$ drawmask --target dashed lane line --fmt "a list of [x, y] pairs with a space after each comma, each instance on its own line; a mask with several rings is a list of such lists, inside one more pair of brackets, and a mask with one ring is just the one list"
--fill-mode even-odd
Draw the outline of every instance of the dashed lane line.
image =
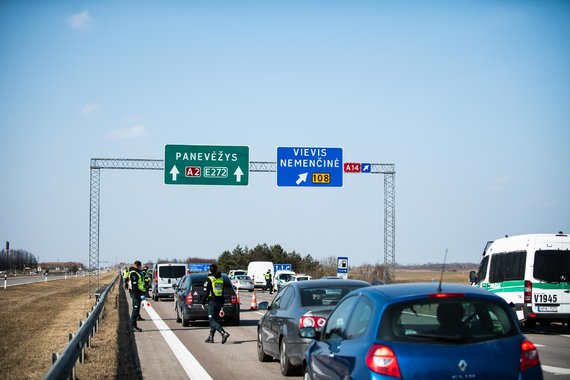
[[541, 367], [543, 371], [551, 373], [555, 375], [570, 375], [570, 369], [566, 368], [556, 367], [551, 366], [541, 365]]
[[149, 302], [143, 302], [145, 309], [170, 348], [190, 379], [211, 380], [213, 379], [202, 366], [197, 359], [193, 356], [179, 339], [175, 335], [152, 307]]

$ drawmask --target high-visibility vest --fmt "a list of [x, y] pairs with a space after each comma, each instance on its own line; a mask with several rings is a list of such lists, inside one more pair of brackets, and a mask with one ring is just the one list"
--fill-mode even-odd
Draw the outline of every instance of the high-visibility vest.
[[207, 277], [209, 278], [212, 284], [213, 295], [217, 297], [219, 297], [223, 296], [223, 286], [224, 282], [223, 278], [216, 278], [212, 276]]
[[144, 282], [144, 281], [140, 272], [136, 270], [129, 272], [129, 280], [130, 278], [130, 274], [135, 272], [138, 277], [137, 284], [138, 289], [142, 292], [146, 292], [146, 288]]
[[271, 273], [266, 273], [265, 276], [266, 281], [272, 280], [271, 279]]

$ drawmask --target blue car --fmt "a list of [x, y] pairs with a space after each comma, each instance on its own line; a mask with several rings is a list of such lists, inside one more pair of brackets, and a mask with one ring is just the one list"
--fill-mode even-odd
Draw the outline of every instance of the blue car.
[[306, 326], [298, 331], [301, 337], [314, 339], [307, 349], [303, 363], [304, 379], [471, 379], [478, 380], [501, 379], [542, 379], [542, 371], [536, 347], [522, 333], [519, 325], [507, 303], [501, 298], [487, 291], [465, 285], [433, 284], [396, 284], [361, 288], [350, 293], [334, 308], [321, 331]]

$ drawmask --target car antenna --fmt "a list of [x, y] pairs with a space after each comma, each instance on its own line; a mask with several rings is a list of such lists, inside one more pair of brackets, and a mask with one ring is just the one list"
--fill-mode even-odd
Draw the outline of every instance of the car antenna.
[[439, 293], [441, 293], [442, 289], [441, 285], [442, 285], [443, 276], [445, 267], [448, 250], [447, 247], [445, 251], [444, 260], [442, 266], [441, 272], [440, 279], [437, 291]]

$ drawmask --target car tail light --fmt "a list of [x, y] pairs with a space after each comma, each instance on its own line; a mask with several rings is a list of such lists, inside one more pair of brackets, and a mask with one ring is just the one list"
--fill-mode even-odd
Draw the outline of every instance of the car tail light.
[[237, 304], [237, 298], [236, 294], [231, 294], [231, 296], [230, 301], [232, 305]]
[[533, 343], [525, 339], [521, 344], [520, 370], [524, 371], [540, 364], [540, 362], [537, 349]]
[[324, 326], [326, 322], [326, 318], [312, 315], [311, 316], [310, 312], [301, 317], [299, 321], [299, 328], [312, 327], [316, 329], [320, 329]]
[[528, 280], [525, 280], [524, 285], [524, 303], [532, 303], [532, 282]]
[[435, 294], [431, 294], [427, 297], [434, 299], [451, 298], [458, 298], [466, 296], [463, 294], [465, 293], [433, 293]]
[[185, 304], [188, 305], [192, 305], [193, 303], [193, 297], [192, 293], [188, 293], [187, 297], [186, 295]]
[[401, 378], [401, 375], [398, 363], [394, 353], [390, 347], [378, 344], [373, 344], [368, 351], [365, 361], [369, 369], [376, 373], [394, 377]]

